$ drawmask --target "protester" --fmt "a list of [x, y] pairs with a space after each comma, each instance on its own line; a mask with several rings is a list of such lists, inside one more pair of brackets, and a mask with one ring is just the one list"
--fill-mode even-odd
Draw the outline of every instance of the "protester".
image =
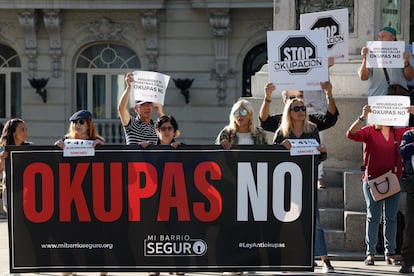
[[[372, 108], [368, 105], [365, 105], [360, 116], [355, 120], [349, 128], [346, 134], [347, 138], [357, 142], [362, 142], [364, 150], [363, 158], [365, 171], [363, 178], [363, 192], [367, 207], [367, 214], [365, 241], [367, 246], [365, 264], [368, 265], [375, 265], [375, 258], [376, 246], [378, 239], [378, 230], [382, 214], [384, 221], [384, 229], [383, 233], [384, 239], [384, 250], [385, 260], [388, 264], [395, 265], [400, 264], [395, 255], [396, 245], [397, 217], [400, 193], [395, 194], [383, 200], [376, 202], [372, 197], [368, 183], [368, 180], [379, 176], [397, 167], [396, 174], [400, 180], [402, 172], [402, 165], [399, 147], [403, 133], [410, 128], [396, 128], [389, 126], [371, 124], [362, 126]], [[408, 112], [412, 114], [414, 111], [414, 107], [408, 107]]]
[[[388, 90], [388, 83], [386, 79], [386, 74], [388, 75], [390, 84], [398, 84], [407, 89], [407, 80], [412, 80], [414, 77], [414, 70], [409, 64], [413, 62], [409, 60], [411, 59], [409, 52], [405, 51], [403, 54], [404, 64], [404, 68], [367, 68], [367, 58], [368, 48], [364, 46], [361, 50], [362, 62], [358, 72], [359, 76], [362, 81], [370, 80], [369, 85], [368, 92], [368, 96], [375, 96], [386, 95]], [[386, 26], [381, 29], [378, 34], [378, 41], [396, 41], [397, 32], [394, 28]]]
[[169, 145], [174, 148], [180, 147], [181, 143], [182, 142], [176, 141], [175, 142], [175, 138], [179, 137], [180, 135], [177, 122], [173, 116], [170, 116], [164, 115], [160, 117], [156, 121], [155, 125], [156, 127], [156, 131], [158, 138], [157, 144], [162, 145]]
[[7, 205], [7, 193], [6, 180], [5, 159], [8, 158], [8, 153], [5, 149], [6, 146], [17, 145], [15, 146], [28, 145], [33, 144], [27, 141], [28, 132], [26, 124], [22, 119], [18, 118], [13, 119], [9, 120], [4, 125], [0, 139], [0, 173], [2, 173], [2, 193], [3, 211], [7, 213], [8, 206]]
[[[329, 81], [321, 83], [321, 89], [326, 93], [327, 105], [327, 109], [326, 113], [319, 113], [309, 114], [309, 120], [317, 125], [318, 130], [321, 131], [329, 128], [335, 125], [337, 121], [339, 113], [332, 95], [332, 86]], [[262, 128], [267, 131], [275, 132], [279, 126], [282, 114], [276, 114], [270, 115], [270, 109], [271, 97], [272, 93], [276, 90], [276, 86], [272, 83], [267, 83], [265, 87], [265, 97], [260, 109], [259, 117]], [[303, 98], [303, 91], [297, 90], [283, 90], [282, 93], [282, 100], [285, 105], [288, 99], [292, 99], [296, 97]]]
[[[414, 194], [411, 190], [406, 193], [406, 203], [405, 224], [401, 254], [402, 259], [401, 266], [399, 272], [402, 273], [412, 273], [412, 266], [414, 263], [414, 235], [413, 237], [414, 229]], [[405, 162], [409, 162], [411, 167], [413, 165], [411, 160], [414, 154], [414, 130], [410, 130], [405, 132], [402, 138], [400, 147], [400, 151], [401, 155]], [[414, 183], [410, 183], [413, 185], [414, 190]]]
[[216, 144], [221, 145], [225, 149], [230, 149], [232, 145], [246, 145], [263, 144], [267, 144], [267, 139], [263, 129], [255, 126], [255, 121], [256, 121], [252, 104], [248, 101], [243, 99], [236, 102], [233, 106], [230, 113], [229, 118], [229, 124], [222, 129], [218, 135], [215, 142]]
[[[292, 98], [286, 102], [280, 125], [278, 129], [276, 130], [273, 142], [276, 144], [283, 145], [285, 148], [290, 150], [292, 146], [289, 140], [292, 139], [315, 139], [320, 143], [319, 132], [316, 125], [310, 121], [304, 101], [302, 98]], [[329, 273], [334, 272], [334, 268], [331, 264], [327, 252], [326, 243], [324, 235], [324, 231], [320, 223], [320, 217], [318, 205], [316, 203], [315, 214], [316, 219], [315, 232], [315, 241], [314, 254], [321, 257], [322, 265], [322, 273]], [[327, 150], [325, 145], [319, 143], [318, 149], [320, 153], [319, 163], [325, 160], [327, 156]]]
[[135, 101], [134, 110], [138, 116], [135, 117], [130, 115], [128, 108], [129, 100], [132, 86], [134, 82], [134, 77], [132, 72], [128, 72], [125, 78], [126, 84], [126, 88], [120, 98], [118, 105], [118, 111], [124, 130], [127, 145], [139, 145], [143, 147], [146, 147], [151, 144], [157, 144], [158, 138], [155, 129], [154, 121], [151, 119], [153, 107], [155, 108], [159, 117], [164, 115], [161, 105], [156, 103], [141, 101]]
[[[70, 123], [67, 133], [60, 139], [55, 142], [54, 145], [62, 149], [66, 148], [65, 147], [65, 139], [71, 139], [92, 140], [94, 141], [92, 145], [94, 147], [100, 144], [104, 144], [104, 138], [100, 136], [97, 132], [95, 125], [92, 120], [92, 115], [89, 111], [85, 110], [80, 110], [71, 115], [69, 119]], [[64, 272], [62, 276], [74, 276], [77, 274], [73, 272]], [[103, 276], [107, 275], [107, 272], [101, 272], [100, 275]]]
[[89, 111], [85, 110], [79, 110], [72, 115], [69, 120], [70, 124], [67, 132], [64, 137], [60, 139], [55, 142], [55, 146], [56, 146], [62, 149], [65, 147], [64, 139], [77, 139], [90, 140], [94, 140], [93, 147], [99, 144], [104, 144], [104, 138], [97, 134], [97, 131], [95, 125], [92, 120], [92, 115]]

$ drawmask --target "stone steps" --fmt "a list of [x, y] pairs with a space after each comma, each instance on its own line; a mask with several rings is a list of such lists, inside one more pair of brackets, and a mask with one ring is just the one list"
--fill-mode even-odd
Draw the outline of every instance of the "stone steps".
[[365, 207], [365, 203], [362, 192], [361, 183], [362, 172], [358, 170], [348, 170], [325, 168], [325, 173], [324, 178], [327, 188], [318, 190], [318, 201], [320, 213], [321, 223], [325, 231], [325, 235], [328, 251], [343, 252], [365, 252], [365, 244], [364, 240], [365, 234], [365, 222], [366, 218]]

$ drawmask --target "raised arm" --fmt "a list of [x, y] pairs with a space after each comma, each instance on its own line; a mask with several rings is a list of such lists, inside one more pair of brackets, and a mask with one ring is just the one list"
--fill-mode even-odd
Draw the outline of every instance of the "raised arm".
[[263, 122], [267, 120], [269, 116], [270, 110], [271, 95], [276, 88], [274, 84], [272, 83], [267, 83], [264, 89], [265, 95], [264, 94], [264, 99], [259, 112], [259, 118], [261, 122]]
[[360, 67], [358, 72], [360, 79], [364, 81], [369, 79], [369, 70], [366, 66], [366, 57], [368, 50], [368, 48], [366, 47], [364, 47], [361, 49], [362, 63]]
[[128, 72], [125, 78], [126, 83], [126, 87], [119, 101], [118, 106], [118, 114], [119, 114], [122, 125], [125, 126], [130, 122], [130, 114], [128, 109], [128, 105], [131, 91], [131, 85], [133, 82], [133, 76], [132, 72]]

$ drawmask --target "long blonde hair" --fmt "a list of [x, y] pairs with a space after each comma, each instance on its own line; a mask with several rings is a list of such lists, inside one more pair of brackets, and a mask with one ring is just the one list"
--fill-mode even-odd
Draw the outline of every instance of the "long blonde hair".
[[[283, 113], [280, 126], [278, 131], [282, 131], [281, 132], [284, 137], [288, 137], [291, 131], [292, 133], [293, 130], [293, 125], [292, 120], [290, 114], [292, 105], [295, 102], [299, 102], [303, 104], [304, 107], [305, 105], [304, 100], [301, 98], [292, 98], [294, 99], [289, 99], [286, 104], [285, 104]], [[309, 116], [307, 110], [305, 112], [305, 116], [306, 116], [304, 121], [303, 130], [304, 133], [309, 133], [313, 131], [315, 129], [316, 125], [313, 123], [309, 121]]]
[[248, 101], [243, 99], [239, 99], [233, 106], [229, 115], [229, 123], [227, 127], [231, 130], [233, 131], [237, 131], [237, 125], [235, 122], [236, 117], [234, 116], [234, 112], [238, 110], [241, 107], [245, 108], [248, 112], [250, 115], [249, 127], [250, 131], [252, 134], [256, 134], [255, 116], [254, 111], [252, 104]]

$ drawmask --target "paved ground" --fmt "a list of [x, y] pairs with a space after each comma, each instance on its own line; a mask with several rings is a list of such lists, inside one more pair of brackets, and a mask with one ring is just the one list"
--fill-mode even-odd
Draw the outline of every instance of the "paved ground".
[[[395, 267], [387, 265], [378, 257], [375, 266], [366, 267], [363, 262], [364, 257], [363, 253], [359, 254], [352, 254], [336, 253], [338, 254], [331, 253], [332, 264], [335, 268], [335, 273], [331, 273], [330, 275], [376, 275], [374, 276], [383, 275], [398, 275], [399, 267]], [[4, 219], [0, 219], [0, 274], [7, 276], [9, 273], [9, 253], [8, 240], [7, 221]], [[265, 275], [325, 275], [327, 274], [322, 274], [320, 266], [316, 267], [314, 272], [258, 272], [254, 274], [254, 276]], [[127, 276], [131, 275], [138, 276], [147, 276], [147, 273], [118, 273], [112, 272], [108, 275], [123, 275]], [[221, 273], [201, 273], [187, 273], [186, 276], [199, 276], [204, 275], [217, 276], [221, 276]], [[31, 273], [26, 273], [27, 276], [43, 275], [60, 276], [60, 273], [41, 273], [37, 274]], [[78, 273], [78, 276], [99, 276], [99, 273]], [[169, 276], [168, 273], [161, 273], [161, 276]], [[320, 265], [321, 261], [317, 261], [318, 265]]]

